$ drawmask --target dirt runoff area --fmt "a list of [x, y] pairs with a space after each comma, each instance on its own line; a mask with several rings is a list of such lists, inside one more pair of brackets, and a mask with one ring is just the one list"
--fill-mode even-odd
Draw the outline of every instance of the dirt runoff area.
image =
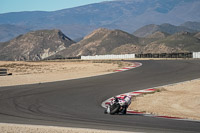
[[164, 116], [178, 117], [183, 118], [196, 120], [200, 120], [200, 80], [192, 80], [194, 81], [189, 81], [177, 84], [164, 87], [160, 89], [162, 91], [156, 93], [139, 96], [133, 99], [132, 104], [130, 105], [129, 109], [139, 111], [141, 112], [145, 112], [157, 115]]
[[[36, 125], [38, 126], [27, 125], [11, 124], [0, 124], [0, 133], [129, 133], [131, 132], [114, 131], [106, 130], [108, 131], [104, 130], [91, 129], [77, 128], [60, 127], [46, 126], [40, 126]], [[133, 133], [132, 131], [131, 133]]]
[[18, 85], [31, 84], [49, 82], [65, 80], [81, 78], [100, 75], [112, 73], [114, 70], [127, 66], [131, 65], [132, 63], [125, 62], [119, 61], [111, 61], [107, 60], [103, 61], [93, 61], [71, 60], [64, 60], [62, 61], [52, 61], [30, 62], [18, 62], [0, 61], [0, 68], [4, 68], [8, 69], [8, 73], [12, 73], [12, 75], [10, 76], [0, 76], [0, 86], [9, 86]]

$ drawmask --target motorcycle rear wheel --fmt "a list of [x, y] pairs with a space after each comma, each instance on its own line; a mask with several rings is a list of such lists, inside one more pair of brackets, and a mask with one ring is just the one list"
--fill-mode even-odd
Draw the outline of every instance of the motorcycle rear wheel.
[[119, 112], [120, 106], [120, 104], [116, 103], [114, 103], [114, 104], [110, 106], [110, 114], [113, 115]]

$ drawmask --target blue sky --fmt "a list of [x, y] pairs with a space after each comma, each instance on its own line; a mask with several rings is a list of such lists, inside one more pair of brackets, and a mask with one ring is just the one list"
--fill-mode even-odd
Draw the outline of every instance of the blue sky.
[[0, 0], [0, 13], [14, 12], [25, 11], [53, 11], [61, 9], [69, 8], [84, 5], [94, 3], [98, 3], [104, 1], [109, 1], [107, 0]]

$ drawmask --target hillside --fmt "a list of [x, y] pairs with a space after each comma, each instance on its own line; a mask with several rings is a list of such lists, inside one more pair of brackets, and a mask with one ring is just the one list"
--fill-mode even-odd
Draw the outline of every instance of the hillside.
[[197, 33], [196, 33], [194, 37], [198, 38], [199, 40], [200, 38], [200, 32], [199, 32]]
[[186, 22], [180, 25], [186, 27], [190, 29], [200, 31], [200, 22], [195, 22], [190, 21]]
[[61, 31], [57, 30], [42, 30], [26, 33], [28, 34], [18, 36], [18, 37], [8, 42], [0, 43], [0, 60], [34, 60], [51, 59], [60, 58], [75, 57], [83, 55], [93, 55], [116, 54], [121, 54], [144, 53], [163, 53], [200, 51], [200, 33], [179, 32], [171, 35], [159, 31], [151, 34], [144, 38], [139, 38], [133, 35], [123, 31], [119, 30], [111, 30], [103, 28], [95, 30], [85, 37], [80, 41], [76, 43], [64, 35]]
[[140, 37], [139, 40], [139, 44], [142, 46], [144, 46], [158, 40], [161, 40], [165, 38], [170, 35], [170, 34], [158, 31], [155, 32], [150, 34], [145, 37]]
[[184, 51], [193, 51], [197, 52], [200, 51], [200, 39], [196, 38], [194, 33], [184, 32], [180, 32], [178, 33], [177, 33], [167, 37], [164, 39], [154, 42], [155, 44], [160, 45], [158, 44], [163, 44], [167, 46], [171, 47], [175, 49], [180, 49]]
[[14, 39], [10, 41], [4, 43], [0, 43], [0, 60], [40, 60], [52, 55], [70, 46], [74, 42], [63, 34], [60, 30], [38, 30], [40, 31], [35, 31], [27, 33], [28, 34], [21, 35]]
[[162, 39], [168, 36], [169, 36], [169, 34], [162, 32], [159, 31], [155, 32], [151, 34], [150, 33], [147, 37], [146, 35], [146, 38], [153, 38], [158, 39]]
[[[155, 24], [159, 25], [163, 23], [169, 23], [173, 25], [179, 25], [189, 20], [194, 21], [200, 22], [200, 0], [114, 0], [112, 1], [102, 2], [78, 7], [49, 12], [39, 11], [21, 12], [0, 14], [0, 24], [9, 24], [19, 26], [19, 25], [31, 30], [48, 29], [60, 29], [68, 36], [73, 39], [84, 37], [92, 31], [98, 28], [102, 27], [110, 29], [119, 29], [131, 33], [140, 27], [150, 24]], [[9, 30], [7, 34], [11, 33]], [[24, 33], [19, 32], [20, 35]]]
[[153, 24], [147, 25], [143, 27], [140, 28], [133, 33], [135, 36], [140, 37], [147, 37], [152, 34], [156, 32], [163, 32], [168, 34], [172, 34], [184, 31], [189, 32], [197, 32], [197, 30], [190, 29], [186, 27], [182, 26], [176, 26], [171, 24], [165, 23], [164, 24], [158, 25]]
[[[117, 54], [120, 53], [124, 54], [131, 53], [164, 53], [183, 52], [196, 52], [200, 51], [200, 39], [198, 39], [199, 35], [199, 33], [196, 34], [187, 32], [181, 32], [168, 36], [155, 40], [150, 40], [147, 37], [146, 41], [149, 40], [149, 42], [150, 43], [144, 43], [147, 45], [142, 44], [140, 40], [140, 45], [132, 45], [134, 44], [123, 45], [113, 50], [113, 53]], [[143, 39], [144, 41], [144, 38]]]
[[198, 39], [199, 35], [198, 33], [180, 32], [170, 35], [166, 33], [161, 32], [157, 32], [153, 33], [146, 38], [139, 38], [132, 35], [123, 31], [117, 30], [110, 30], [102, 28], [94, 31], [79, 42], [74, 44], [67, 48], [59, 52], [51, 58], [58, 57], [65, 57], [85, 55], [92, 55], [113, 54], [121, 54], [142, 53], [164, 53], [181, 52], [200, 51], [200, 40]]
[[138, 44], [138, 38], [130, 34], [120, 30], [110, 30], [103, 28], [101, 28], [94, 31], [90, 34], [85, 37], [79, 42], [70, 46], [70, 47], [56, 54], [56, 56], [65, 57], [73, 56], [88, 55], [92, 55], [107, 54], [112, 53], [112, 50], [122, 45], [129, 44]]

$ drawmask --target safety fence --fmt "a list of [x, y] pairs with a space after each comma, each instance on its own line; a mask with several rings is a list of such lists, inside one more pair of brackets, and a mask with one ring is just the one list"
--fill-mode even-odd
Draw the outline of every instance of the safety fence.
[[193, 56], [192, 52], [189, 52], [185, 53], [150, 53], [140, 54], [136, 54], [136, 58], [193, 58]]
[[100, 59], [125, 59], [140, 58], [200, 58], [200, 52], [187, 52], [183, 53], [150, 53], [132, 54], [116, 55], [103, 55], [87, 56], [81, 56], [82, 61], [83, 60]]
[[55, 57], [51, 57], [43, 59], [43, 61], [48, 60], [59, 60], [72, 59], [81, 59], [81, 56], [68, 57], [56, 56]]

